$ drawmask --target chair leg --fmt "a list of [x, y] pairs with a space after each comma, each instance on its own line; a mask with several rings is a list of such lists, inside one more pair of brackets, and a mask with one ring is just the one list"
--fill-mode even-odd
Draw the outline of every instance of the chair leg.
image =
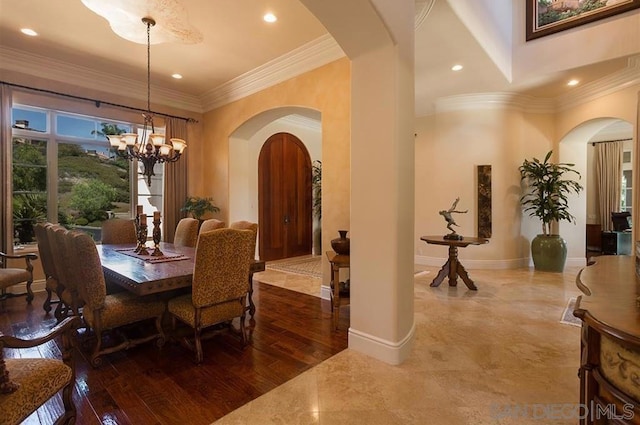
[[54, 312], [54, 316], [57, 320], [57, 322], [58, 322], [62, 321], [65, 315], [64, 314], [64, 303], [61, 299], [59, 303], [58, 303]]
[[158, 317], [157, 317], [155, 321], [155, 325], [158, 332], [159, 336], [156, 342], [156, 344], [159, 348], [163, 347], [166, 341], [166, 340], [164, 332], [162, 325], [162, 321], [163, 317], [162, 315]]
[[34, 294], [31, 287], [33, 282], [33, 279], [31, 279], [26, 282], [26, 286], [27, 294], [26, 299], [28, 304], [32, 304], [31, 303], [34, 298]]
[[43, 304], [43, 308], [44, 310], [47, 314], [51, 311], [52, 307], [51, 308], [52, 298], [52, 290], [49, 288], [45, 288], [46, 290], [47, 296]]
[[77, 414], [76, 408], [72, 398], [73, 394], [74, 382], [73, 380], [72, 382], [63, 388], [62, 394], [62, 398], [65, 411], [64, 415], [59, 418], [55, 423], [56, 425], [61, 424], [74, 424]]
[[199, 364], [203, 361], [203, 354], [202, 349], [201, 340], [200, 336], [201, 330], [199, 326], [196, 326], [194, 332], [194, 340], [196, 355], [196, 363]]
[[96, 368], [102, 365], [102, 357], [101, 359], [100, 354], [102, 343], [102, 331], [99, 327], [95, 327], [94, 331], [96, 339], [96, 343], [92, 353], [90, 357], [90, 362], [92, 366]]
[[245, 323], [245, 317], [246, 315], [244, 311], [241, 317], [240, 318], [240, 328], [242, 339], [243, 346], [247, 346], [248, 342], [246, 330]]

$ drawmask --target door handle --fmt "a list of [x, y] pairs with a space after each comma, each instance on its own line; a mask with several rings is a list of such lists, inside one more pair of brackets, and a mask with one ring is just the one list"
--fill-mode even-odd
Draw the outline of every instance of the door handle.
[[283, 220], [284, 224], [288, 224], [290, 221], [290, 219], [288, 215], [284, 215]]

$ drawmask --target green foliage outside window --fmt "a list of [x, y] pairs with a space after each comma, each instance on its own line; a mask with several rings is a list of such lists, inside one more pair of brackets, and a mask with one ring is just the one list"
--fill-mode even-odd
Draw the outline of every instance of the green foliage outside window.
[[35, 141], [32, 143], [24, 143], [19, 139], [14, 139], [13, 152], [13, 192], [40, 190], [38, 191], [46, 191], [46, 143]]
[[127, 132], [127, 129], [120, 128], [117, 124], [114, 124], [103, 122], [102, 121], [101, 126], [102, 127], [101, 131], [95, 131], [97, 130], [92, 131], [92, 134], [96, 134], [104, 136], [111, 135], [119, 135]]
[[32, 140], [21, 138], [13, 138], [13, 165], [12, 169], [13, 177], [12, 185], [13, 195], [12, 199], [14, 235], [21, 243], [31, 243], [35, 241], [35, 235], [33, 229], [35, 223], [46, 219], [47, 209], [47, 201], [46, 197], [47, 183], [46, 141], [40, 140]]
[[13, 208], [14, 232], [21, 243], [30, 243], [35, 241], [34, 225], [38, 222], [46, 220], [46, 195], [42, 194], [18, 194], [13, 196]]
[[76, 224], [82, 225], [89, 224], [98, 221], [106, 220], [108, 217], [106, 212], [112, 208], [112, 202], [115, 200], [117, 193], [116, 189], [99, 180], [93, 179], [75, 185], [72, 190], [70, 206], [79, 212], [80, 217], [84, 218], [87, 222], [76, 220]]

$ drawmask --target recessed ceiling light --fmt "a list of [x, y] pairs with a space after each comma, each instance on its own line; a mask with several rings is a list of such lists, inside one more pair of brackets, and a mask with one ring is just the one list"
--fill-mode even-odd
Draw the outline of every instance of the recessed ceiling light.
[[567, 84], [569, 86], [574, 86], [579, 84], [579, 80], [574, 79], [570, 80]]
[[181, 74], [175, 73], [171, 75], [173, 76], [172, 77], [175, 79], [181, 79], [184, 77]]
[[263, 19], [265, 22], [272, 23], [277, 21], [277, 17], [272, 13], [268, 13], [263, 16]]
[[28, 28], [22, 28], [20, 31], [24, 34], [30, 36], [37, 36], [38, 34], [37, 32], [32, 29]]
[[459, 64], [455, 64], [457, 65], [452, 66], [451, 70], [454, 71], [459, 71], [463, 69], [463, 66]]

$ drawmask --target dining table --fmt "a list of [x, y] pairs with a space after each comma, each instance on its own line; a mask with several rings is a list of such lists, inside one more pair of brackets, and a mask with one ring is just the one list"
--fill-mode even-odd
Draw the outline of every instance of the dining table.
[[[100, 244], [96, 245], [107, 284], [116, 285], [137, 295], [142, 296], [153, 294], [165, 293], [183, 288], [191, 287], [195, 262], [196, 248], [176, 245], [165, 242], [160, 242], [159, 247], [161, 255], [153, 255], [154, 247], [147, 247], [149, 254], [142, 255], [135, 252], [136, 245]], [[255, 313], [255, 305], [252, 299], [253, 289], [253, 274], [265, 270], [265, 261], [255, 259], [251, 262], [248, 279], [248, 297], [247, 309], [252, 317]]]

